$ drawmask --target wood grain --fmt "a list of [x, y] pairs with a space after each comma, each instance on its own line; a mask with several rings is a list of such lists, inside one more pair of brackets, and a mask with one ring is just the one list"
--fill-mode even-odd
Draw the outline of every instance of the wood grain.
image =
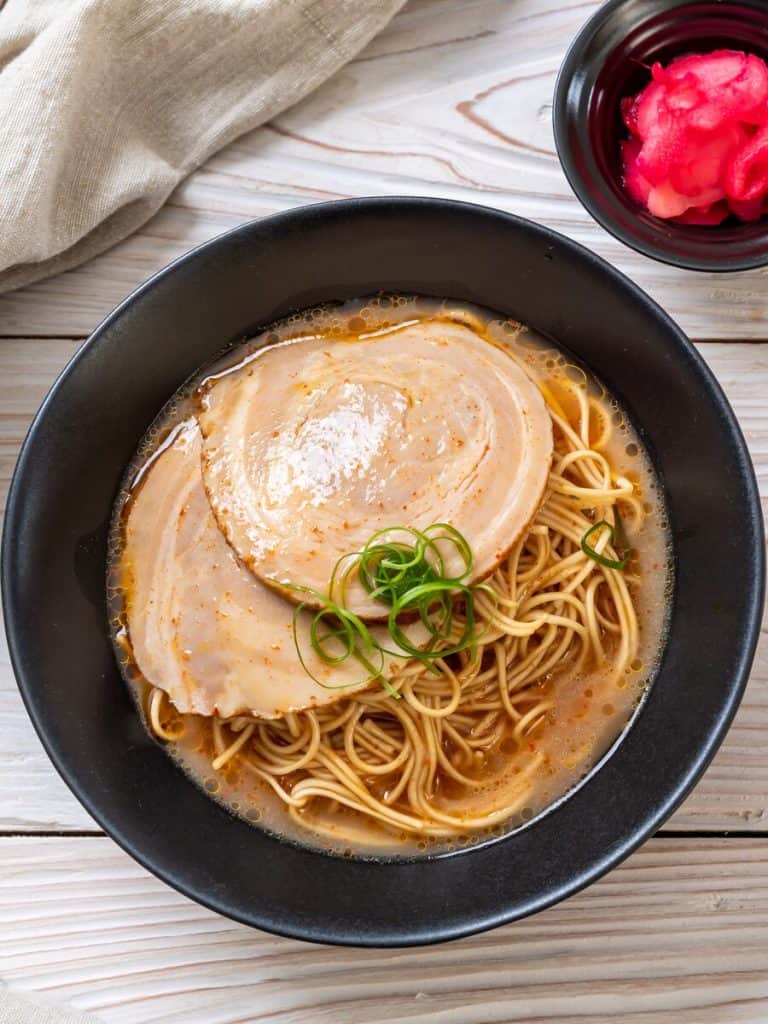
[[[742, 707], [723, 746], [696, 790], [660, 835], [590, 890], [528, 921], [446, 946], [403, 951], [351, 950], [309, 946], [244, 928], [199, 907], [153, 878], [101, 835], [51, 766], [24, 712], [0, 632], [0, 981], [96, 1012], [108, 1024], [246, 1024], [490, 1024], [497, 1021], [542, 1024], [767, 1024], [768, 1001], [768, 640], [764, 635]], [[37, 405], [82, 338], [133, 288], [180, 253], [242, 222], [309, 202], [363, 195], [435, 195], [496, 206], [548, 224], [604, 255], [657, 298], [693, 337], [711, 342], [700, 347], [736, 408], [756, 465], [764, 504], [768, 501], [768, 344], [734, 344], [768, 339], [768, 270], [714, 277], [661, 266], [624, 248], [594, 223], [571, 193], [554, 154], [550, 111], [554, 78], [566, 47], [599, 0], [413, 0], [364, 53], [311, 98], [230, 146], [181, 184], [158, 215], [137, 234], [82, 268], [0, 299], [0, 513], [19, 446]], [[740, 832], [727, 839], [678, 834], [689, 830]]]
[[489, 1024], [495, 1022], [582, 1024], [599, 1019], [616, 1024], [697, 1024], [764, 1023], [768, 1015], [768, 840], [654, 839], [615, 871], [583, 893], [527, 921], [439, 947], [382, 951], [313, 946], [247, 929], [202, 908], [158, 882], [105, 838], [0, 838], [0, 974], [8, 983], [97, 1013], [108, 1024], [239, 1024], [248, 1020], [278, 1024]]
[[[0, 794], [0, 828], [16, 830], [31, 826], [37, 829], [77, 828], [94, 827], [93, 821], [76, 801], [51, 765], [28, 719], [15, 683], [7, 649], [4, 630], [0, 630]], [[80, 345], [80, 341], [59, 338], [41, 339], [0, 339], [0, 515], [4, 514], [7, 492], [17, 455], [33, 416], [56, 377]]]
[[[768, 659], [768, 640], [763, 639], [744, 702], [726, 741], [699, 786], [668, 824], [669, 829], [768, 831]], [[0, 643], [0, 830], [61, 830], [94, 828], [95, 824], [68, 791], [49, 762], [27, 718], [13, 678], [3, 637]], [[69, 339], [0, 339], [0, 508], [4, 507], [7, 484], [17, 452], [33, 414], [54, 377], [79, 344]], [[768, 344], [711, 343], [699, 346], [735, 406], [756, 465], [764, 502], [768, 503], [768, 407], [764, 394], [768, 370]]]
[[80, 341], [59, 338], [43, 339], [5, 339], [0, 337], [0, 515], [4, 513], [6, 496], [17, 455], [35, 412], [61, 370], [80, 345]]
[[189, 248], [247, 220], [310, 202], [350, 196], [402, 194], [454, 198], [495, 206], [543, 222], [605, 255], [657, 298], [694, 338], [752, 338], [765, 336], [768, 270], [718, 276], [673, 270], [632, 252], [599, 229], [572, 194], [555, 155], [551, 127], [553, 82], [564, 53], [578, 28], [599, 5], [593, 0], [416, 0], [354, 61], [305, 102], [226, 148], [180, 185], [162, 211], [137, 234], [82, 268], [0, 299], [0, 335], [81, 335], [89, 333], [102, 317], [146, 277]]

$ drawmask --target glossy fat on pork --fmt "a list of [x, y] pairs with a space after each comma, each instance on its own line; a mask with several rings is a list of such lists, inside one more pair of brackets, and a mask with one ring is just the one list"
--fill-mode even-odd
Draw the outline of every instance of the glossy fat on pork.
[[[326, 689], [311, 678], [298, 659], [291, 628], [295, 607], [257, 579], [238, 560], [223, 536], [210, 509], [201, 474], [201, 435], [194, 418], [181, 423], [147, 466], [129, 504], [121, 565], [126, 601], [126, 619], [133, 660], [147, 681], [165, 691], [179, 711], [228, 717], [245, 712], [261, 718], [282, 717], [286, 712], [330, 704], [362, 686], [349, 686], [364, 679], [366, 672], [354, 657], [336, 667], [324, 664], [313, 651], [308, 636], [311, 613], [301, 612], [298, 623], [299, 641], [309, 672], [335, 689]], [[386, 656], [383, 674], [391, 676], [403, 661]], [[380, 641], [391, 641], [385, 630], [375, 629]]]
[[[212, 509], [226, 537], [244, 564], [272, 587], [304, 586], [324, 595], [338, 558], [361, 549], [376, 531], [402, 525], [422, 529], [436, 522], [449, 523], [464, 536], [474, 554], [470, 583], [490, 575], [521, 535], [539, 508], [549, 472], [553, 445], [551, 421], [539, 389], [507, 352], [483, 339], [469, 324], [437, 316], [358, 337], [340, 338], [317, 336], [288, 341], [253, 353], [234, 367], [209, 377], [201, 387], [199, 420], [204, 437], [203, 474]], [[352, 580], [344, 600], [347, 608], [370, 620], [385, 618], [388, 609]], [[448, 550], [447, 575], [460, 575], [464, 565]], [[284, 591], [291, 600], [304, 599], [292, 590]]]

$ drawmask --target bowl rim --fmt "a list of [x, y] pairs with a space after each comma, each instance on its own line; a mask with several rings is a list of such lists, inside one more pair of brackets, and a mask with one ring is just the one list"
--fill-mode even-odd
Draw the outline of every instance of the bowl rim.
[[[553, 133], [557, 155], [564, 174], [574, 194], [588, 214], [614, 238], [634, 251], [663, 264], [680, 269], [721, 274], [740, 272], [762, 268], [768, 265], [768, 215], [765, 219], [765, 247], [763, 251], [744, 256], [722, 256], [718, 258], [680, 257], [661, 244], [646, 241], [625, 230], [592, 199], [587, 179], [581, 169], [569, 140], [569, 128], [572, 122], [569, 112], [572, 92], [585, 76], [584, 51], [609, 21], [629, 0], [606, 0], [587, 20], [570, 43], [558, 71], [553, 92], [552, 117]], [[698, 0], [666, 0], [665, 8], [670, 10], [695, 4]], [[634, 23], [635, 29], [656, 15], [652, 10]], [[753, 0], [747, 0], [748, 5], [756, 6]], [[723, 5], [723, 0], [716, 0], [717, 6]], [[725, 0], [735, 5], [737, 0]]]
[[[438, 198], [387, 196], [310, 204], [239, 225], [186, 252], [137, 287], [103, 319], [57, 377], [34, 418], [23, 443], [11, 481], [4, 525], [0, 572], [5, 623], [11, 661], [25, 707], [46, 752], [65, 783], [108, 836], [141, 865], [177, 891], [208, 908], [244, 924], [287, 937], [336, 945], [355, 945], [382, 948], [438, 943], [483, 931], [539, 911], [583, 889], [617, 865], [646, 840], [685, 799], [708, 766], [731, 723], [746, 686], [759, 635], [765, 587], [765, 562], [761, 507], [755, 475], [742, 432], [717, 380], [686, 336], [662, 308], [625, 275], [590, 250], [545, 226], [492, 207]], [[43, 722], [43, 700], [36, 692], [36, 680], [25, 674], [13, 582], [14, 558], [23, 512], [22, 484], [40, 427], [59, 392], [94, 348], [109, 343], [108, 331], [131, 309], [136, 301], [165, 279], [268, 224], [271, 229], [294, 227], [304, 219], [395, 208], [404, 212], [433, 209], [447, 215], [461, 213], [532, 233], [541, 240], [565, 250], [610, 279], [617, 288], [627, 292], [663, 324], [697, 370], [725, 426], [732, 446], [740, 457], [740, 479], [748, 494], [748, 530], [755, 556], [749, 584], [748, 616], [743, 620], [740, 651], [715, 721], [708, 727], [705, 741], [688, 760], [675, 786], [656, 801], [654, 811], [566, 883], [468, 921], [429, 921], [424, 928], [359, 936], [342, 927], [291, 922], [235, 907], [227, 900], [185, 884], [175, 877], [173, 867], [157, 863], [126, 835], [106, 804], [91, 796], [86, 782], [59, 756]], [[472, 857], [502, 844], [505, 839], [456, 853], [456, 858]]]

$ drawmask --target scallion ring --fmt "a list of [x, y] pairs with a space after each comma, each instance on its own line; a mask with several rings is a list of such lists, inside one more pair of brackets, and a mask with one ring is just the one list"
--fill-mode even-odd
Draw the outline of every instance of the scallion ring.
[[[590, 558], [602, 566], [619, 571], [623, 570], [628, 563], [631, 552], [621, 518], [617, 508], [614, 508], [614, 526], [604, 520], [600, 520], [587, 530], [581, 540], [581, 550]], [[608, 531], [610, 544], [620, 557], [616, 559], [609, 558], [596, 550], [589, 544], [591, 537], [604, 529]]]
[[[327, 689], [341, 689], [378, 679], [390, 694], [399, 699], [400, 695], [383, 674], [385, 656], [419, 661], [429, 670], [439, 675], [438, 659], [467, 650], [475, 660], [480, 638], [490, 626], [490, 620], [479, 633], [476, 625], [475, 594], [480, 591], [490, 594], [498, 604], [498, 597], [488, 584], [468, 585], [465, 581], [471, 572], [473, 564], [471, 548], [459, 531], [447, 523], [435, 523], [422, 530], [400, 526], [380, 530], [373, 534], [361, 551], [348, 553], [339, 558], [331, 574], [327, 596], [301, 585], [289, 585], [289, 589], [311, 596], [314, 613], [309, 630], [309, 642], [317, 658], [326, 666], [339, 666], [352, 656], [370, 673], [361, 683], [333, 685], [322, 682], [309, 669], [300, 645], [297, 627], [300, 613], [311, 608], [307, 599], [297, 607], [293, 617], [293, 639], [301, 665], [315, 682]], [[371, 598], [389, 606], [387, 625], [395, 649], [382, 646], [362, 620], [345, 606], [348, 583], [355, 572]], [[414, 644], [397, 618], [415, 614], [429, 636], [424, 646]], [[460, 573], [448, 576], [446, 566], [449, 556], [458, 557]], [[457, 627], [457, 600], [463, 604], [463, 625]]]

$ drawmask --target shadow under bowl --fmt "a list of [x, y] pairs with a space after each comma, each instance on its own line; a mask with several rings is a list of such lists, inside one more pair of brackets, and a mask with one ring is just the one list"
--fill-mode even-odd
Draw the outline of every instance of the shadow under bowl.
[[[373, 946], [420, 944], [450, 939], [523, 917], [575, 892], [611, 868], [658, 828], [691, 789], [719, 745], [742, 695], [759, 630], [764, 570], [760, 505], [749, 457], [733, 414], [703, 360], [666, 314], [635, 285], [590, 252], [544, 227], [491, 209], [433, 199], [392, 198], [344, 201], [307, 207], [239, 227], [180, 258], [136, 291], [96, 329], [53, 386], [27, 435], [12, 482], [4, 531], [2, 577], [6, 623], [12, 660], [27, 710], [53, 762], [90, 814], [119, 844], [156, 875], [197, 901], [246, 924], [306, 940]], [[560, 343], [595, 372], [622, 402], [650, 452], [665, 492], [674, 550], [676, 580], [665, 650], [647, 700], [612, 751], [578, 789], [523, 829], [464, 851], [432, 859], [389, 863], [332, 857], [281, 841], [227, 812], [188, 779], [144, 729], [115, 662], [108, 632], [105, 586], [108, 523], [124, 469], [156, 413], [187, 378], [222, 349], [282, 316], [321, 303], [369, 295], [383, 289], [478, 303], [520, 320]]]
[[754, 223], [741, 223], [732, 218], [718, 226], [682, 225], [653, 216], [628, 196], [623, 183], [620, 144], [629, 135], [621, 119], [620, 104], [624, 97], [636, 95], [650, 80], [649, 68], [655, 60], [664, 64], [686, 53], [704, 53], [720, 48], [743, 50], [768, 60], [768, 5], [762, 0], [699, 0], [608, 0], [585, 25], [572, 44], [561, 67], [555, 88], [553, 118], [556, 149], [568, 181], [585, 208], [603, 227], [626, 245], [657, 260], [686, 269], [723, 272], [756, 268], [768, 264], [768, 216]]

